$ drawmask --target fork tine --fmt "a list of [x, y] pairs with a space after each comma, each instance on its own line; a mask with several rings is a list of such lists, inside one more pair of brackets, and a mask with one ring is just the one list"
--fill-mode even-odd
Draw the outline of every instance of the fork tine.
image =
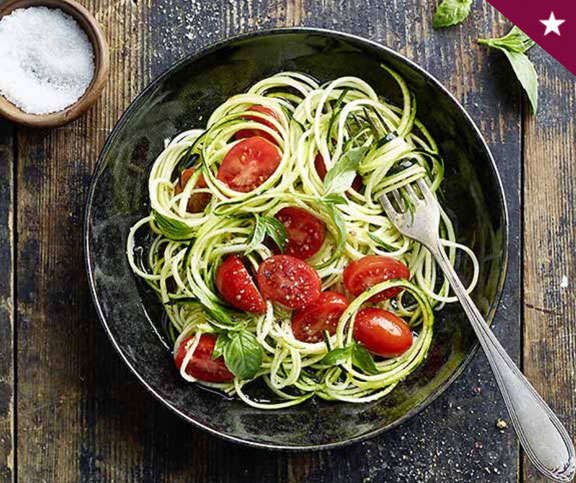
[[435, 201], [435, 198], [433, 194], [425, 180], [421, 178], [417, 180], [417, 183], [426, 201], [431, 202], [431, 201]]
[[406, 207], [404, 199], [402, 197], [397, 189], [396, 189], [391, 192], [398, 205], [402, 211], [405, 211]]
[[407, 195], [411, 202], [415, 203], [413, 204], [421, 203], [421, 199], [418, 196], [413, 188], [410, 184], [408, 184], [404, 186]]
[[368, 111], [364, 106], [363, 110], [366, 118], [372, 130], [375, 135], [378, 135], [378, 128], [374, 122], [372, 118], [368, 112]]
[[380, 202], [384, 209], [388, 217], [394, 220], [396, 220], [397, 219], [399, 215], [394, 208], [387, 195], [383, 194], [380, 198]]

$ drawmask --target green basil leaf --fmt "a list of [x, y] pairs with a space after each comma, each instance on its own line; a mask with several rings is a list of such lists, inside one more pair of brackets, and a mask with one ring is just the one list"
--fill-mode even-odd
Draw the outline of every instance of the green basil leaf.
[[239, 331], [230, 335], [230, 341], [225, 345], [224, 352], [224, 357], [225, 363], [229, 370], [237, 377], [241, 379], [250, 379], [254, 378], [260, 368], [262, 363], [263, 351], [254, 334], [248, 331]]
[[352, 364], [363, 371], [368, 374], [378, 374], [379, 372], [376, 366], [372, 356], [365, 348], [358, 344], [354, 344], [352, 347]]
[[498, 38], [482, 39], [478, 39], [478, 43], [490, 46], [490, 47], [509, 51], [511, 52], [524, 53], [536, 43], [517, 27], [515, 25], [505, 36]]
[[288, 237], [286, 231], [282, 223], [274, 217], [262, 217], [256, 216], [256, 223], [245, 252], [247, 254], [251, 252], [259, 246], [264, 240], [266, 236], [270, 236], [283, 253], [288, 240]]
[[253, 231], [250, 237], [248, 245], [245, 251], [245, 255], [251, 252], [259, 246], [263, 242], [266, 235], [266, 229], [265, 225], [262, 221], [261, 217], [256, 217], [256, 222]]
[[205, 313], [214, 320], [220, 323], [229, 327], [233, 327], [236, 325], [228, 313], [218, 304], [211, 299], [200, 289], [196, 288], [194, 291], [199, 303], [202, 305]]
[[531, 104], [533, 114], [537, 113], [538, 99], [538, 78], [534, 66], [525, 54], [521, 53], [504, 50], [504, 52], [511, 64], [515, 73], [523, 88], [527, 94]]
[[195, 232], [194, 229], [182, 222], [176, 219], [162, 215], [152, 208], [152, 215], [158, 228], [162, 233], [164, 235], [172, 240], [186, 240], [192, 238]]
[[278, 247], [280, 248], [281, 252], [284, 252], [286, 245], [288, 241], [288, 236], [285, 228], [283, 224], [277, 219], [273, 217], [261, 217], [260, 219], [264, 226], [267, 235], [271, 237]]
[[325, 204], [325, 208], [332, 219], [336, 227], [337, 231], [337, 239], [336, 248], [331, 256], [330, 260], [334, 260], [336, 258], [341, 256], [344, 251], [346, 243], [347, 235], [346, 223], [341, 213], [337, 207], [332, 204]]
[[534, 45], [534, 41], [515, 26], [514, 26], [508, 34], [501, 38], [485, 39], [479, 39], [478, 42], [500, 50], [506, 55], [518, 79], [528, 96], [534, 115], [537, 111], [538, 101], [538, 79], [536, 71], [532, 63], [524, 53]]
[[351, 187], [357, 173], [358, 167], [368, 151], [367, 147], [360, 147], [349, 150], [338, 159], [336, 163], [327, 173], [324, 182], [324, 186], [327, 194], [334, 193], [343, 193]]
[[433, 28], [443, 28], [458, 24], [464, 21], [469, 15], [471, 8], [472, 0], [443, 0], [437, 8], [433, 21]]
[[333, 204], [346, 204], [347, 202], [346, 198], [339, 194], [333, 193], [332, 194], [328, 194], [324, 196], [323, 195], [322, 202], [328, 205]]
[[325, 357], [320, 361], [321, 364], [330, 367], [339, 365], [346, 362], [350, 357], [353, 346], [349, 346], [344, 348], [338, 348], [334, 349], [327, 353]]
[[214, 349], [212, 353], [212, 359], [216, 359], [221, 356], [223, 356], [226, 345], [229, 343], [229, 338], [227, 334], [228, 333], [220, 333], [217, 338]]

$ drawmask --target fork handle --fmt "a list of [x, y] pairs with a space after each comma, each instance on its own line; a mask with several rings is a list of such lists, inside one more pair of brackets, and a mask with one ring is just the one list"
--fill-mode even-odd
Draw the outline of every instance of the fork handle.
[[520, 441], [528, 457], [540, 472], [554, 481], [567, 482], [573, 479], [575, 471], [575, 457], [574, 446], [566, 430], [554, 413], [519, 370], [496, 338], [463, 286], [439, 241], [435, 245], [428, 247], [446, 276], [455, 294], [462, 305], [483, 348], [492, 369]]

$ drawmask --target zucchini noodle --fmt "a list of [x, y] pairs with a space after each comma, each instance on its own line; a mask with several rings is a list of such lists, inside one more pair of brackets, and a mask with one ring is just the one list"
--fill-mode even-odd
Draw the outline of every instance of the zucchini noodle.
[[[449, 285], [427, 249], [400, 234], [383, 212], [377, 198], [424, 177], [436, 193], [443, 179], [444, 165], [433, 138], [416, 116], [416, 101], [402, 77], [384, 65], [382, 74], [391, 76], [397, 85], [403, 105], [395, 106], [358, 77], [344, 77], [322, 84], [302, 73], [284, 72], [259, 81], [245, 93], [231, 97], [213, 111], [205, 128], [186, 130], [170, 141], [151, 167], [149, 179], [150, 214], [131, 227], [127, 242], [127, 255], [132, 271], [156, 293], [168, 318], [168, 331], [176, 353], [182, 342], [189, 338], [180, 374], [187, 381], [222, 390], [257, 408], [274, 409], [299, 404], [314, 395], [326, 400], [359, 403], [374, 401], [387, 395], [425, 359], [432, 339], [434, 312], [457, 299], [449, 295]], [[373, 286], [354, 299], [339, 319], [335, 335], [324, 334], [326, 340], [312, 343], [296, 339], [291, 329], [291, 311], [268, 300], [265, 314], [239, 313], [221, 300], [215, 285], [215, 273], [227, 254], [238, 253], [255, 272], [262, 261], [274, 254], [265, 242], [248, 249], [258, 216], [272, 217], [288, 206], [307, 209], [326, 224], [326, 238], [320, 250], [305, 261], [317, 270], [323, 289], [343, 291], [342, 272], [350, 262], [368, 255], [386, 255], [400, 261], [410, 269], [411, 280], [390, 280]], [[353, 332], [356, 315], [375, 293], [393, 287], [401, 287], [401, 294], [375, 305], [401, 317], [414, 333], [413, 345], [399, 357], [374, 359], [376, 371], [367, 372], [355, 365], [349, 353], [338, 365], [328, 366], [322, 361], [329, 351], [354, 345]], [[240, 329], [250, 332], [262, 349], [262, 363], [254, 378], [220, 383], [203, 382], [185, 372], [203, 334], [223, 334]], [[256, 130], [267, 135], [277, 146], [282, 159], [274, 173], [249, 193], [236, 191], [217, 178], [219, 165], [230, 149], [240, 141], [235, 136], [240, 130]], [[322, 157], [328, 172], [352, 149], [365, 148], [357, 170], [362, 179], [362, 188], [343, 191], [338, 202], [328, 203], [325, 184], [314, 166], [317, 155]], [[473, 289], [478, 280], [479, 264], [472, 250], [456, 242], [453, 224], [442, 209], [440, 233], [447, 254], [453, 265], [458, 251], [472, 260], [473, 276], [468, 291]], [[211, 195], [204, 210], [192, 214], [187, 207], [191, 197], [202, 193]], [[255, 379], [262, 380], [267, 397], [251, 396], [250, 385]], [[184, 169], [195, 168], [185, 187], [175, 190]], [[265, 106], [264, 112], [249, 109], [254, 106]]]

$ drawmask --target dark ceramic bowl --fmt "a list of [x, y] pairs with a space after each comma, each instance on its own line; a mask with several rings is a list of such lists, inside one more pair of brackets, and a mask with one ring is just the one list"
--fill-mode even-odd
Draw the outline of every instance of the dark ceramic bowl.
[[[397, 94], [392, 81], [379, 65], [384, 62], [402, 74], [417, 97], [418, 115], [438, 142], [446, 163], [445, 203], [456, 226], [458, 240], [473, 248], [481, 263], [481, 278], [472, 297], [488, 321], [493, 318], [504, 280], [507, 257], [507, 216], [502, 187], [493, 158], [478, 129], [459, 103], [430, 74], [392, 50], [361, 38], [322, 30], [290, 29], [256, 33], [226, 40], [187, 58], [172, 67], [148, 86], [130, 106], [108, 139], [98, 162], [87, 201], [85, 231], [86, 264], [93, 297], [100, 318], [112, 342], [125, 362], [152, 394], [187, 421], [229, 440], [267, 448], [308, 449], [333, 447], [366, 438], [397, 425], [424, 408], [448, 387], [462, 371], [477, 349], [477, 340], [458, 304], [451, 304], [438, 313], [432, 347], [427, 358], [420, 367], [383, 400], [373, 403], [358, 405], [311, 400], [297, 407], [272, 411], [259, 410], [187, 383], [177, 374], [161, 326], [161, 308], [132, 275], [125, 254], [126, 237], [132, 224], [147, 213], [147, 169], [163, 148], [165, 139], [194, 126], [203, 126], [210, 112], [228, 97], [243, 91], [256, 81], [279, 71], [290, 70], [306, 72], [323, 81], [349, 75], [359, 76], [392, 99]], [[470, 277], [471, 267], [467, 260], [459, 260], [457, 269], [463, 278]]]

